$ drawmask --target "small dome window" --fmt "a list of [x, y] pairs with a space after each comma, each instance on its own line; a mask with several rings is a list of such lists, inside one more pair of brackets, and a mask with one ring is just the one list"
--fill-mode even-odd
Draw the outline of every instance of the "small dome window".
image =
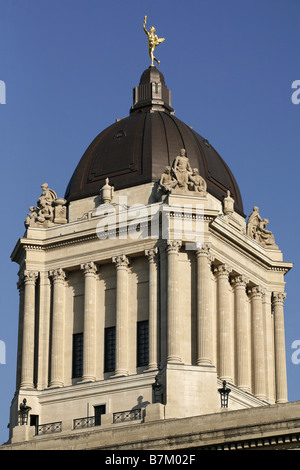
[[113, 138], [115, 139], [113, 140], [119, 139], [126, 136], [126, 132], [122, 130], [119, 131], [115, 134]]

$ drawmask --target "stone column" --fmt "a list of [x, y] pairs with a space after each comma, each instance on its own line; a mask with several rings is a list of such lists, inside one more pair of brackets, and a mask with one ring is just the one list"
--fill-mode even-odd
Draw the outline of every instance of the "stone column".
[[271, 292], [264, 292], [263, 299], [263, 310], [264, 320], [266, 339], [265, 350], [266, 348], [266, 364], [267, 386], [267, 401], [271, 403], [275, 403], [276, 399], [275, 382], [275, 363], [274, 350], [275, 352], [274, 343], [274, 321], [271, 304]]
[[180, 336], [180, 332], [178, 328], [179, 321], [178, 317], [179, 313], [178, 310], [179, 306], [180, 284], [178, 264], [179, 249], [180, 249], [182, 243], [178, 240], [167, 240], [168, 274], [168, 283], [167, 306], [167, 362], [174, 362], [178, 363], [182, 362], [180, 354], [180, 344], [179, 340]]
[[128, 352], [127, 354], [128, 346], [128, 271], [129, 259], [124, 255], [120, 255], [112, 258], [116, 266], [117, 273], [116, 288], [116, 367], [114, 376], [124, 376], [128, 375]]
[[250, 392], [251, 388], [251, 382], [250, 359], [251, 352], [250, 341], [250, 323], [248, 314], [248, 310], [246, 288], [246, 280], [244, 276], [240, 275], [233, 278], [232, 283], [234, 288], [235, 306], [235, 320], [236, 342], [236, 359], [237, 369], [236, 384], [242, 391]]
[[153, 370], [157, 369], [158, 363], [158, 356], [157, 358], [158, 350], [158, 324], [157, 326], [158, 318], [158, 301], [157, 294], [158, 294], [157, 265], [156, 258], [158, 251], [157, 247], [149, 250], [145, 250], [145, 254], [148, 258], [149, 264], [149, 360], [148, 369]]
[[84, 294], [84, 320], [83, 343], [83, 371], [82, 382], [96, 381], [96, 278], [97, 266], [92, 262], [81, 265], [81, 268], [84, 272], [85, 283]]
[[272, 305], [274, 313], [274, 335], [275, 357], [275, 372], [276, 394], [276, 403], [283, 403], [287, 402], [287, 382], [286, 365], [285, 342], [284, 319], [284, 313], [283, 304], [287, 293], [277, 292], [273, 293], [272, 300]]
[[42, 390], [48, 386], [49, 376], [49, 352], [50, 330], [51, 293], [51, 283], [49, 277], [49, 273], [41, 270], [39, 277], [39, 334], [38, 343], [39, 357], [37, 371], [37, 389]]
[[20, 388], [21, 381], [22, 359], [22, 353], [23, 333], [23, 329], [24, 307], [24, 283], [23, 276], [20, 276], [17, 286], [19, 290], [19, 308], [18, 331], [18, 337], [17, 356], [17, 360], [16, 383], [16, 391]]
[[264, 333], [263, 310], [262, 302], [263, 290], [258, 286], [249, 289], [252, 307], [252, 324], [253, 346], [252, 348], [253, 352], [253, 366], [254, 388], [253, 392], [256, 397], [260, 399], [266, 399], [266, 378], [265, 355], [265, 342], [264, 344], [265, 337]]
[[50, 387], [62, 387], [64, 384], [64, 324], [65, 308], [65, 286], [66, 274], [63, 269], [60, 268], [49, 273], [53, 280], [53, 301], [52, 324], [51, 366], [50, 381]]
[[212, 364], [212, 348], [213, 344], [212, 339], [212, 313], [210, 309], [210, 295], [211, 295], [209, 286], [210, 282], [210, 276], [211, 260], [209, 251], [211, 247], [207, 244], [205, 244], [196, 252], [197, 262], [197, 365], [208, 364]]
[[21, 381], [20, 388], [34, 388], [33, 378], [34, 376], [34, 354], [35, 332], [35, 286], [38, 275], [38, 272], [26, 270], [24, 272], [24, 307], [23, 328], [22, 351], [22, 358]]
[[227, 265], [223, 264], [214, 268], [217, 278], [217, 308], [218, 328], [219, 350], [219, 375], [221, 379], [229, 382], [233, 382], [233, 369], [232, 346], [232, 337], [231, 333], [232, 329], [232, 320], [230, 315], [229, 298], [229, 294], [228, 290], [229, 284], [229, 273], [230, 271]]

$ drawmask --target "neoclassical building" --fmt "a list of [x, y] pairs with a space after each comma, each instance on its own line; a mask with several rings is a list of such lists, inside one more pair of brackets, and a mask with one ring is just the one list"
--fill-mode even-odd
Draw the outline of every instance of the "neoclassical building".
[[295, 447], [299, 445], [300, 420], [295, 419], [300, 408], [299, 403], [287, 404], [287, 387], [284, 324], [285, 275], [293, 266], [284, 257], [257, 206], [246, 216], [237, 183], [231, 171], [210, 142], [175, 116], [163, 74], [153, 65], [143, 72], [138, 86], [134, 88], [133, 103], [128, 117], [117, 121], [99, 134], [87, 149], [73, 173], [63, 199], [45, 184], [35, 206], [31, 207], [25, 222], [26, 233], [17, 243], [11, 258], [20, 266], [18, 287], [20, 299], [16, 391], [12, 401], [8, 444], [3, 448], [24, 449], [135, 449]]

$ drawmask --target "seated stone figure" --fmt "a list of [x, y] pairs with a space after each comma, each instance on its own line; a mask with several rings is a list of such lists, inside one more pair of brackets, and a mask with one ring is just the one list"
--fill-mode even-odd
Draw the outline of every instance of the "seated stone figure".
[[199, 174], [199, 170], [196, 168], [194, 168], [193, 171], [192, 175], [189, 176], [190, 186], [189, 184], [190, 190], [191, 190], [195, 191], [204, 195], [206, 192], [207, 186], [206, 182], [203, 177]]
[[249, 217], [247, 224], [247, 228], [246, 232], [248, 236], [249, 236], [257, 242], [262, 246], [266, 248], [278, 248], [275, 242], [274, 236], [271, 231], [267, 230], [266, 227], [270, 221], [268, 219], [264, 219], [260, 216], [258, 207], [254, 205], [253, 211]]

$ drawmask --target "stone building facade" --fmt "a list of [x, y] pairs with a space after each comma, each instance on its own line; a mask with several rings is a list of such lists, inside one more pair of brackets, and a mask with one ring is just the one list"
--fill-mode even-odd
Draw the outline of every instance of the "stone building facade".
[[[118, 121], [98, 135], [84, 154], [71, 179], [64, 198], [60, 198], [45, 183], [35, 207], [31, 207], [25, 222], [26, 233], [17, 243], [11, 257], [20, 267], [18, 284], [20, 303], [16, 393], [11, 404], [10, 435], [6, 448], [137, 448], [174, 448], [239, 446], [245, 449], [250, 441], [260, 445], [253, 428], [264, 425], [263, 445], [270, 445], [272, 436], [277, 447], [284, 433], [284, 444], [298, 445], [300, 431], [291, 411], [298, 411], [299, 405], [287, 403], [287, 386], [284, 329], [285, 275], [293, 265], [285, 260], [257, 206], [246, 219], [238, 186], [229, 168], [209, 142], [177, 118], [171, 105], [171, 95], [160, 72], [153, 65], [142, 74], [139, 86], [134, 89], [134, 101], [128, 117]], [[202, 426], [208, 439], [193, 436], [193, 425]], [[225, 426], [236, 430], [227, 443], [222, 430]], [[221, 409], [220, 393], [222, 388], [230, 399]], [[244, 435], [243, 444], [236, 438], [237, 429]]]

